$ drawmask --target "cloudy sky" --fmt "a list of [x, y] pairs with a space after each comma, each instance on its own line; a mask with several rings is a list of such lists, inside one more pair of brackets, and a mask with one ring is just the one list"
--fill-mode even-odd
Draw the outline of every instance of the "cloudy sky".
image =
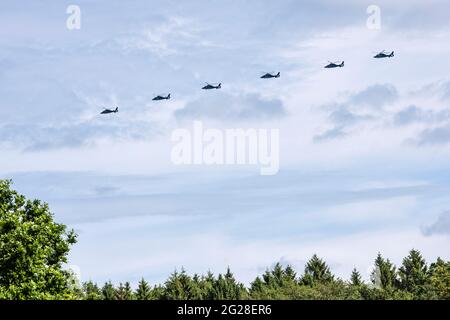
[[[417, 1], [315, 1], [234, 1], [105, 1], [28, 1], [0, 2], [0, 177], [13, 179], [15, 188], [29, 197], [48, 201], [57, 221], [66, 223], [79, 233], [79, 241], [71, 252], [70, 263], [80, 270], [82, 280], [136, 282], [142, 275], [153, 283], [161, 282], [173, 269], [184, 267], [189, 273], [223, 272], [229, 265], [244, 283], [278, 261], [295, 266], [301, 272], [305, 262], [314, 252], [325, 258], [337, 275], [346, 278], [354, 266], [366, 277], [378, 250], [398, 264], [411, 248], [419, 248], [427, 259], [450, 258], [450, 59], [450, 5], [447, 0]], [[178, 128], [190, 128], [197, 119], [209, 128], [280, 129], [280, 172], [273, 176], [260, 176], [257, 166], [175, 166], [171, 161], [171, 133]], [[81, 29], [68, 31], [66, 8], [75, 3], [81, 10]], [[381, 8], [381, 29], [367, 28], [367, 7], [373, 3]], [[396, 50], [394, 59], [374, 60], [372, 56], [382, 50]], [[223, 82], [221, 91], [202, 92], [203, 82]], [[281, 79], [264, 81], [258, 78], [263, 72], [281, 71]], [[121, 112], [112, 116], [98, 116], [101, 109], [118, 105]], [[329, 70], [322, 68], [329, 61], [345, 60], [345, 68]], [[156, 103], [150, 100], [156, 95], [172, 93], [172, 100]]]

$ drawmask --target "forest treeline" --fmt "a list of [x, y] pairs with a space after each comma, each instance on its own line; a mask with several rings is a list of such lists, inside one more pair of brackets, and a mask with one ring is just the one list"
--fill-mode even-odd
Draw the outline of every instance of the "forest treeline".
[[183, 270], [179, 272], [173, 272], [167, 280], [161, 285], [150, 286], [148, 282], [143, 279], [138, 283], [137, 289], [133, 290], [129, 282], [121, 283], [115, 287], [110, 281], [101, 286], [91, 281], [85, 282], [79, 290], [78, 295], [79, 299], [96, 300], [246, 300], [298, 300], [302, 299], [313, 300], [375, 300], [396, 299], [405, 300], [418, 299], [422, 300], [435, 299], [450, 299], [450, 262], [440, 259], [428, 265], [418, 250], [411, 250], [408, 256], [404, 258], [401, 266], [397, 269], [389, 259], [384, 259], [380, 253], [376, 258], [374, 268], [368, 283], [364, 282], [359, 272], [355, 268], [352, 272], [349, 280], [345, 281], [333, 275], [329, 267], [324, 260], [315, 255], [308, 261], [302, 275], [298, 276], [295, 270], [289, 266], [284, 267], [278, 263], [274, 267], [255, 279], [248, 287], [237, 281], [229, 268], [226, 273], [215, 276], [210, 272], [205, 275], [189, 275]]
[[173, 272], [163, 284], [151, 285], [142, 279], [133, 291], [131, 284], [127, 282], [114, 285], [110, 282], [100, 285], [90, 281], [80, 284], [72, 273], [64, 268], [70, 248], [77, 242], [77, 235], [63, 224], [54, 222], [53, 216], [47, 204], [37, 200], [29, 200], [11, 188], [12, 181], [0, 179], [0, 299], [18, 300], [23, 299], [40, 299], [132, 300], [216, 300], [307, 299], [311, 300], [326, 299], [441, 299], [450, 300], [450, 262], [439, 258], [429, 265], [418, 250], [411, 250], [398, 268], [391, 261], [380, 254], [376, 257], [370, 281], [364, 283], [358, 270], [353, 270], [349, 279], [343, 280], [333, 275], [327, 263], [316, 255], [309, 260], [300, 275], [291, 267], [277, 264], [246, 286], [237, 281], [229, 268], [225, 274], [188, 275], [184, 270]]

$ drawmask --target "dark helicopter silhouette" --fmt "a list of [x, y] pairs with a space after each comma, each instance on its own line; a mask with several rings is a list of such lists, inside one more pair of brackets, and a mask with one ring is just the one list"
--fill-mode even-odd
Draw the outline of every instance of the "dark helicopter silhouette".
[[159, 95], [152, 99], [154, 101], [169, 100], [171, 98], [171, 94], [166, 95], [168, 96], [163, 96]]
[[116, 109], [107, 109], [105, 108], [101, 113], [101, 114], [105, 114], [118, 113], [119, 109], [118, 111], [118, 107], [114, 108]]
[[278, 74], [268, 73], [266, 73], [262, 76], [259, 78], [263, 79], [278, 78], [280, 77], [280, 72], [276, 73]]
[[324, 67], [326, 68], [331, 68], [344, 67], [344, 61], [341, 62], [343, 63], [333, 62], [329, 62], [329, 64]]
[[216, 85], [212, 85], [208, 83], [205, 84], [207, 85], [201, 88], [204, 90], [219, 89], [221, 89], [221, 83], [219, 83], [219, 84], [215, 86]]
[[383, 51], [375, 55], [374, 58], [378, 58], [376, 59], [383, 58], [390, 58], [394, 57], [394, 51], [390, 52], [392, 53], [387, 53], [387, 52], [383, 50]]

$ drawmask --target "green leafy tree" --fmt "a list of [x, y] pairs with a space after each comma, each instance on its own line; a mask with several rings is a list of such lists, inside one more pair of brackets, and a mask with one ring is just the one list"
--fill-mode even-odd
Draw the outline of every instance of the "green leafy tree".
[[427, 265], [420, 252], [414, 249], [410, 251], [408, 256], [403, 259], [402, 266], [399, 268], [398, 273], [400, 280], [400, 285], [402, 289], [415, 295], [418, 297], [424, 293], [425, 287], [424, 287], [427, 281], [428, 275], [428, 270]]
[[433, 296], [430, 298], [437, 299], [450, 300], [450, 262], [448, 261], [446, 262], [439, 257], [436, 262], [430, 265], [428, 282], [428, 294]]
[[312, 258], [308, 261], [306, 265], [304, 274], [301, 280], [301, 284], [312, 286], [317, 283], [328, 283], [333, 281], [334, 277], [325, 261], [319, 258], [315, 253]]
[[152, 291], [148, 283], [142, 278], [139, 283], [136, 291], [135, 296], [137, 300], [151, 300], [152, 296]]
[[71, 246], [76, 243], [76, 236], [73, 230], [68, 231], [65, 225], [53, 222], [53, 216], [47, 204], [37, 200], [28, 200], [22, 195], [11, 189], [11, 182], [6, 180], [0, 180], [0, 295], [7, 299], [75, 299], [77, 296], [71, 284], [71, 274], [62, 267], [67, 261], [67, 256]]

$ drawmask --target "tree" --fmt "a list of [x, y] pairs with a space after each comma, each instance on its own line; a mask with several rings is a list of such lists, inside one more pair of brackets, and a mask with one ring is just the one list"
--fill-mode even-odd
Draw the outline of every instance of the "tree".
[[38, 200], [28, 200], [22, 195], [11, 189], [11, 181], [5, 180], [0, 180], [0, 294], [7, 299], [73, 299], [77, 297], [71, 285], [71, 275], [69, 271], [63, 269], [62, 265], [67, 262], [67, 258], [71, 245], [76, 244], [76, 235], [73, 230], [68, 231], [65, 225], [53, 222], [53, 215], [50, 211], [48, 205]]
[[101, 300], [102, 298], [102, 292], [98, 286], [94, 282], [90, 281], [83, 283], [84, 300]]
[[436, 262], [430, 265], [429, 274], [429, 291], [431, 291], [433, 295], [432, 298], [435, 299], [439, 299], [450, 300], [450, 262], [446, 262], [439, 257]]
[[148, 283], [142, 278], [139, 283], [136, 292], [135, 296], [137, 300], [151, 300], [152, 294], [151, 289]]
[[101, 292], [102, 294], [102, 299], [105, 300], [114, 300], [116, 291], [111, 281], [107, 282], [106, 282], [102, 288]]
[[266, 284], [263, 282], [259, 276], [257, 276], [255, 280], [251, 283], [249, 291], [250, 291], [250, 295], [255, 299], [263, 299], [264, 295], [264, 292], [266, 288]]
[[301, 280], [301, 284], [312, 286], [317, 283], [328, 283], [334, 280], [334, 277], [331, 272], [326, 262], [320, 259], [315, 253], [312, 258], [308, 261], [306, 265], [304, 274]]
[[202, 276], [200, 280], [196, 280], [196, 276], [194, 276], [193, 281], [195, 282], [199, 281], [198, 282], [197, 286], [200, 293], [201, 297], [200, 299], [209, 300], [213, 300], [215, 296], [214, 287], [215, 281], [216, 281], [214, 276], [212, 272], [210, 271], [209, 270], [206, 276]]
[[355, 267], [352, 271], [350, 281], [353, 286], [359, 286], [363, 284], [363, 282], [360, 274]]
[[166, 282], [165, 285], [164, 295], [164, 299], [169, 300], [187, 300], [192, 299], [191, 286], [192, 288], [192, 280], [186, 273], [184, 269], [179, 273], [176, 271], [174, 271]]
[[424, 287], [427, 281], [427, 266], [425, 261], [419, 251], [412, 249], [408, 256], [403, 259], [402, 266], [399, 268], [398, 273], [400, 280], [400, 285], [403, 290], [407, 291], [416, 295], [422, 294], [425, 288]]
[[219, 274], [218, 278], [213, 283], [212, 294], [212, 298], [216, 300], [241, 300], [245, 298], [247, 293], [245, 288], [242, 284], [237, 282], [229, 267], [225, 275]]
[[375, 261], [375, 268], [372, 273], [371, 276], [372, 283], [376, 285], [379, 289], [392, 289], [396, 288], [397, 282], [397, 276], [396, 267], [387, 259], [385, 260], [379, 252]]
[[151, 292], [152, 299], [157, 300], [161, 300], [165, 299], [165, 289], [162, 285], [158, 285], [154, 287]]
[[251, 283], [250, 290], [250, 295], [252, 299], [289, 299], [289, 297], [301, 298], [303, 293], [304, 292], [299, 293], [299, 285], [296, 280], [296, 273], [290, 265], [283, 269], [282, 264], [276, 263], [272, 270], [268, 270], [263, 274], [262, 279], [258, 277]]
[[192, 280], [190, 288], [190, 299], [195, 300], [201, 300], [205, 299], [207, 295], [207, 291], [204, 289], [206, 289], [204, 285], [204, 278], [197, 274], [193, 274], [195, 275], [192, 278]]
[[274, 288], [281, 287], [288, 283], [295, 282], [296, 278], [296, 274], [292, 267], [288, 265], [285, 270], [280, 263], [277, 263], [270, 272], [268, 269], [263, 276], [263, 278], [265, 285]]
[[116, 289], [115, 294], [115, 300], [133, 300], [133, 292], [131, 288], [131, 286], [129, 282], [125, 282], [125, 284], [120, 283], [118, 288]]

